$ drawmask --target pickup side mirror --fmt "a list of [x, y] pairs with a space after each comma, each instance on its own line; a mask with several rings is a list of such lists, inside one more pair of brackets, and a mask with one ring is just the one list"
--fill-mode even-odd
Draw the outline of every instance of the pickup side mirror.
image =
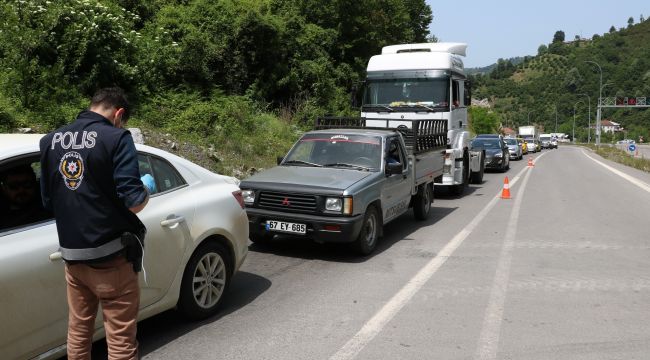
[[387, 163], [386, 166], [386, 171], [385, 169], [386, 176], [389, 176], [403, 173], [403, 167], [401, 163]]
[[280, 157], [282, 156], [278, 157], [277, 158], [277, 165], [280, 165], [284, 159], [284, 157]]

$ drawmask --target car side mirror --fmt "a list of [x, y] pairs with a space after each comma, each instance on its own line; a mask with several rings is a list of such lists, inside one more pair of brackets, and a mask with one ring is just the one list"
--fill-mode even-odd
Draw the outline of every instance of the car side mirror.
[[277, 165], [280, 165], [284, 159], [284, 157], [277, 157]]
[[403, 173], [403, 167], [401, 163], [387, 163], [386, 166], [386, 170], [385, 172], [387, 176], [389, 176]]

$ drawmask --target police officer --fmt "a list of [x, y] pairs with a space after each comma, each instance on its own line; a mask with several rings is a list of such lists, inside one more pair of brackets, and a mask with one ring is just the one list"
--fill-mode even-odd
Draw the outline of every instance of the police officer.
[[98, 90], [92, 98], [89, 110], [81, 112], [75, 121], [44, 136], [40, 141], [41, 159], [41, 190], [44, 206], [54, 212], [62, 257], [65, 261], [65, 272], [69, 313], [67, 353], [69, 359], [90, 359], [95, 317], [101, 302], [109, 359], [138, 359], [136, 334], [139, 299], [138, 272], [143, 251], [145, 227], [135, 214], [142, 210], [148, 202], [148, 193], [140, 179], [136, 150], [130, 133], [122, 128], [128, 119], [129, 106], [123, 91], [117, 87]]

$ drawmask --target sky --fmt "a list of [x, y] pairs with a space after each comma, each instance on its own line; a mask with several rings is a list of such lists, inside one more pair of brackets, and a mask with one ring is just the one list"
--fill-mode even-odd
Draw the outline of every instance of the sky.
[[566, 40], [572, 40], [577, 35], [587, 38], [608, 32], [612, 25], [617, 28], [626, 27], [629, 16], [633, 18], [635, 23], [639, 22], [640, 14], [646, 19], [650, 18], [650, 0], [616, 0], [612, 1], [594, 0], [549, 0], [523, 1], [505, 0], [479, 1], [475, 0], [459, 1], [445, 1], [425, 0], [431, 6], [434, 18], [430, 26], [430, 32], [442, 42], [463, 42], [468, 44], [467, 56], [464, 60], [465, 67], [483, 67], [494, 63], [500, 58], [507, 58], [537, 54], [538, 47], [542, 44], [550, 44], [557, 29], [564, 31]]

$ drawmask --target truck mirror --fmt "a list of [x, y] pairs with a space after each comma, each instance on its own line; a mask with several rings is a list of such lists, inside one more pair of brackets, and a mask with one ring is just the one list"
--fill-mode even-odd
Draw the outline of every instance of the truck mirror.
[[402, 174], [403, 172], [403, 167], [401, 163], [387, 163], [386, 166], [386, 175], [389, 176], [397, 174]]
[[277, 165], [280, 165], [284, 159], [284, 157], [280, 157], [282, 156], [278, 157], [277, 158]]

